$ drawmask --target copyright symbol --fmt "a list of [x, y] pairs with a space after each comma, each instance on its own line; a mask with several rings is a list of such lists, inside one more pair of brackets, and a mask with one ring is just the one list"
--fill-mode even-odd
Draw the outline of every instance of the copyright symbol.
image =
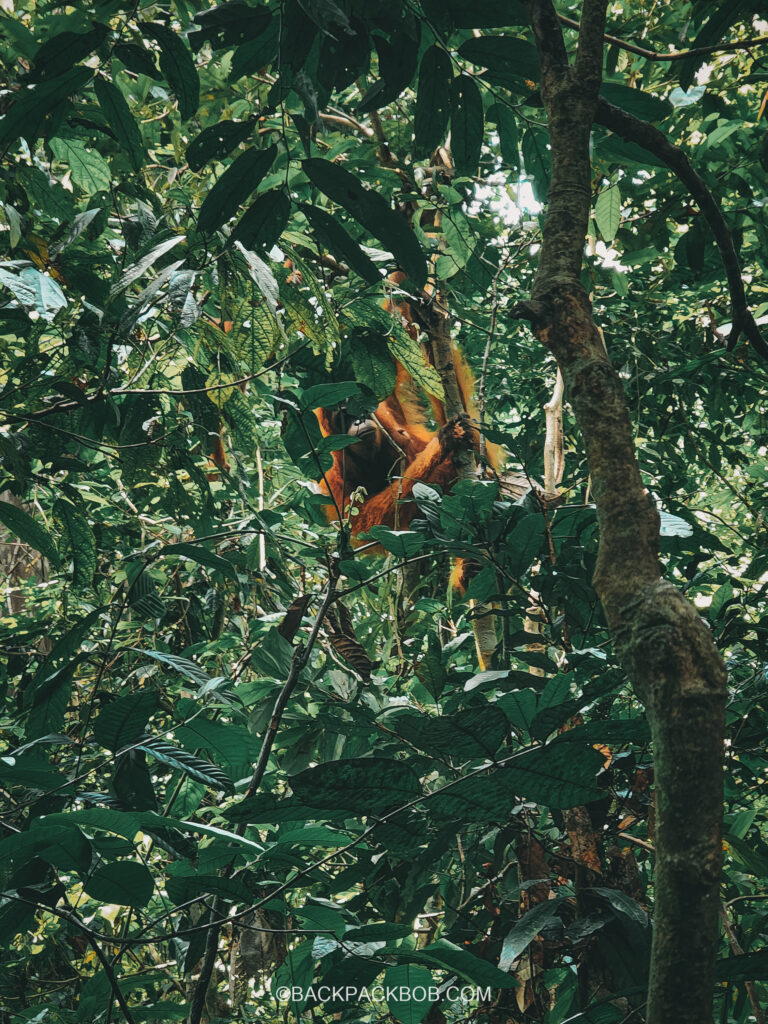
[[290, 997], [290, 988], [285, 986], [281, 986], [277, 988], [275, 995], [279, 1002], [288, 1001]]

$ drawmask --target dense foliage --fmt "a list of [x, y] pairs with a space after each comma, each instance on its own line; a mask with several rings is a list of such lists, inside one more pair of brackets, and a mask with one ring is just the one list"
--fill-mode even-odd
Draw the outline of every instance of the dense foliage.
[[[0, 1021], [183, 1020], [201, 997], [200, 962], [214, 968], [205, 1006], [210, 1019], [421, 1020], [641, 1020], [654, 899], [652, 761], [646, 723], [615, 660], [591, 580], [598, 538], [584, 453], [566, 406], [562, 504], [544, 509], [527, 487], [464, 479], [448, 494], [416, 488], [421, 515], [408, 531], [377, 529], [383, 554], [362, 556], [327, 518], [314, 482], [341, 441], [321, 437], [312, 409], [344, 401], [368, 410], [393, 390], [396, 357], [427, 395], [440, 393], [440, 381], [387, 303], [394, 269], [405, 271], [400, 298], [435, 289], [483, 391], [487, 436], [507, 449], [507, 475], [543, 480], [544, 408], [555, 386], [555, 363], [510, 312], [530, 287], [548, 182], [547, 137], [537, 85], [540, 70], [524, 7], [513, 0], [327, 1], [126, 6], [115, 0], [68, 8], [13, 0], [0, 4], [4, 173], [0, 185], [0, 521], [3, 525], [1, 826]], [[746, 1023], [768, 1002], [766, 663], [768, 369], [747, 343], [725, 351], [732, 316], [723, 264], [708, 225], [684, 187], [653, 154], [598, 126], [593, 134], [594, 222], [583, 273], [610, 356], [626, 384], [643, 476], [662, 513], [664, 570], [701, 609], [731, 670], [719, 1020]], [[754, 315], [768, 313], [764, 46], [719, 47], [765, 34], [766, 4], [613, 4], [602, 95], [683, 146], [731, 226]], [[501, 644], [490, 670], [478, 667], [471, 628], [476, 602], [494, 602]], [[409, 989], [379, 1001], [308, 993], [309, 986]], [[449, 562], [461, 555], [480, 565], [464, 598], [449, 590]], [[653, 56], [694, 46], [713, 51], [676, 61]]]

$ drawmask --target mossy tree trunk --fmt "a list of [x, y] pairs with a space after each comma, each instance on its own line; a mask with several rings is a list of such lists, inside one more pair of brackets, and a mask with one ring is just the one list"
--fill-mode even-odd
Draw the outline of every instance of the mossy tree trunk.
[[591, 200], [589, 141], [601, 80], [606, 0], [584, 0], [576, 55], [570, 64], [552, 0], [526, 0], [541, 61], [543, 98], [550, 133], [552, 174], [540, 260], [530, 300], [517, 305], [516, 313], [556, 357], [585, 444], [600, 528], [600, 548], [594, 580], [619, 658], [646, 709], [653, 739], [657, 810], [654, 931], [647, 1011], [647, 1024], [701, 1024], [712, 1019], [719, 885], [721, 865], [722, 773], [726, 673], [707, 626], [680, 592], [660, 576], [658, 555], [659, 517], [643, 486], [634, 450], [628, 407], [620, 379], [610, 363], [580, 279]]

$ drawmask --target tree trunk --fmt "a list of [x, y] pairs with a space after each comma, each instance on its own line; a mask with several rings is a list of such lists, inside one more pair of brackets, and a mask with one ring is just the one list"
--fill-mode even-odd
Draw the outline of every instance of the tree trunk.
[[654, 747], [657, 811], [654, 932], [647, 1009], [648, 1024], [701, 1024], [712, 1019], [719, 883], [721, 866], [722, 774], [726, 673], [709, 631], [692, 605], [660, 575], [658, 556], [659, 516], [644, 488], [634, 452], [629, 413], [621, 381], [609, 362], [580, 279], [591, 199], [589, 140], [600, 85], [606, 0], [584, 0], [577, 53], [570, 66], [552, 0], [527, 0], [542, 67], [542, 93], [550, 133], [552, 177], [540, 259], [530, 301], [518, 304], [516, 316], [529, 320], [533, 331], [557, 359], [586, 448], [600, 528], [600, 546], [594, 580], [620, 661], [646, 708]]

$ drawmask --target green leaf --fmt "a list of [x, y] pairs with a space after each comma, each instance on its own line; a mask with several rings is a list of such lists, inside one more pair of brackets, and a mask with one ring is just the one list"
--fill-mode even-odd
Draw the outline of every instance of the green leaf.
[[617, 232], [621, 218], [621, 197], [618, 185], [613, 185], [601, 191], [596, 200], [594, 214], [596, 223], [602, 237], [606, 243], [612, 242]]
[[277, 147], [273, 145], [264, 150], [252, 148], [239, 155], [210, 190], [203, 203], [198, 218], [198, 231], [205, 233], [218, 229], [236, 213], [239, 207], [257, 187], [272, 165], [277, 151]]
[[430, 814], [438, 819], [442, 816], [473, 821], [490, 821], [505, 820], [515, 802], [521, 798], [556, 808], [567, 808], [599, 799], [603, 795], [594, 780], [603, 763], [603, 756], [591, 747], [560, 744], [555, 742], [545, 746], [531, 749], [516, 757], [512, 763], [502, 766], [488, 775], [471, 776], [430, 798], [427, 805]]
[[261, 745], [258, 736], [248, 731], [244, 726], [213, 720], [200, 716], [176, 727], [175, 735], [188, 749], [195, 750], [205, 749], [230, 768], [240, 769], [257, 758]]
[[105, 24], [98, 24], [91, 30], [83, 33], [68, 31], [61, 32], [42, 43], [35, 55], [33, 77], [47, 77], [58, 76], [89, 55], [102, 44], [109, 30]]
[[55, 542], [47, 530], [25, 511], [6, 501], [0, 499], [0, 521], [16, 536], [46, 558], [56, 567], [59, 563], [59, 557]]
[[98, 76], [94, 82], [94, 88], [99, 103], [107, 122], [115, 133], [119, 142], [127, 152], [135, 171], [140, 170], [144, 162], [144, 153], [142, 140], [138, 125], [121, 91], [110, 81]]
[[593, 891], [604, 898], [616, 912], [626, 917], [635, 924], [645, 927], [649, 925], [649, 917], [645, 910], [633, 899], [621, 890], [604, 887], [594, 887]]
[[507, 718], [501, 709], [493, 703], [466, 708], [449, 716], [431, 716], [400, 708], [390, 709], [378, 717], [377, 721], [388, 729], [422, 750], [456, 760], [467, 760], [475, 758], [493, 758], [508, 732]]
[[229, 77], [229, 82], [233, 83], [243, 76], [257, 74], [265, 67], [271, 64], [277, 55], [280, 44], [281, 20], [280, 16], [274, 16], [269, 24], [261, 35], [238, 46], [233, 55]]
[[542, 929], [557, 916], [557, 912], [565, 897], [559, 897], [539, 904], [533, 907], [522, 916], [507, 934], [503, 943], [498, 967], [503, 971], [511, 971], [515, 962]]
[[93, 70], [79, 66], [54, 79], [48, 79], [33, 88], [28, 87], [17, 93], [8, 111], [0, 121], [0, 150], [5, 150], [18, 138], [23, 137], [31, 144], [38, 138], [45, 116], [70, 95], [79, 91], [93, 76]]
[[102, 156], [93, 148], [87, 148], [81, 141], [59, 138], [52, 138], [49, 144], [56, 158], [70, 169], [73, 182], [89, 195], [101, 191], [108, 191], [111, 181], [111, 172], [109, 166]]
[[461, 73], [453, 81], [451, 92], [451, 149], [456, 170], [459, 175], [475, 175], [478, 168], [482, 146], [484, 126], [482, 98], [478, 87], [470, 76]]
[[237, 582], [237, 571], [232, 562], [200, 545], [189, 543], [168, 544], [161, 548], [159, 554], [168, 556], [172, 555], [185, 558], [212, 569]]
[[256, 198], [240, 219], [232, 233], [232, 241], [240, 241], [249, 251], [261, 248], [269, 250], [277, 243], [287, 224], [290, 215], [291, 203], [289, 196], [281, 189], [272, 189]]
[[299, 207], [304, 214], [321, 242], [339, 259], [348, 263], [349, 267], [357, 273], [366, 281], [374, 284], [381, 281], [382, 274], [370, 258], [339, 222], [324, 210], [316, 206], [301, 203]]
[[517, 122], [514, 112], [509, 106], [497, 100], [491, 107], [488, 112], [489, 119], [495, 122], [498, 128], [500, 148], [502, 159], [507, 167], [512, 170], [517, 170], [520, 166], [519, 143], [519, 136]]
[[[207, 787], [229, 793], [234, 792], [234, 787], [228, 776], [216, 765], [156, 737], [146, 737], [135, 748], [150, 754], [158, 761], [171, 767], [183, 775], [200, 782]], [[235, 736], [231, 738], [235, 743]]]
[[233, 149], [252, 135], [254, 131], [254, 120], [249, 120], [239, 122], [224, 120], [206, 128], [193, 139], [187, 147], [185, 155], [190, 168], [193, 172], [198, 172], [209, 162], [215, 160], [221, 160], [229, 154]]
[[114, 752], [130, 744], [142, 734], [150, 717], [159, 706], [158, 694], [150, 690], [146, 690], [124, 696], [110, 702], [99, 714], [94, 724], [93, 733], [96, 742]]
[[370, 389], [380, 402], [394, 392], [396, 381], [396, 368], [387, 347], [386, 340], [381, 335], [357, 328], [350, 333], [350, 351], [356, 379]]
[[132, 649], [138, 653], [170, 666], [201, 687], [208, 687], [214, 680], [201, 667], [194, 662], [182, 657], [153, 650], [141, 650], [137, 648]]
[[423, 6], [426, 13], [437, 25], [445, 25], [456, 28], [505, 28], [516, 25], [529, 25], [528, 13], [520, 0], [473, 0], [472, 4], [464, 0], [423, 0]]
[[17, 275], [0, 268], [0, 284], [10, 290], [20, 305], [28, 312], [35, 312], [47, 322], [53, 321], [59, 311], [67, 307], [68, 303], [60, 287], [53, 278], [30, 267], [25, 267]]
[[419, 1024], [427, 1014], [432, 1003], [428, 993], [433, 984], [433, 976], [427, 969], [407, 964], [403, 964], [387, 968], [383, 983], [386, 992], [392, 992], [392, 996], [387, 999], [387, 1006], [391, 1015], [402, 1024]]
[[392, 321], [390, 325], [389, 349], [393, 356], [406, 370], [413, 379], [418, 387], [428, 394], [443, 400], [445, 395], [441, 379], [436, 368], [426, 360], [424, 353], [419, 342], [411, 337], [402, 327]]
[[324, 809], [344, 808], [362, 815], [371, 815], [391, 807], [408, 803], [421, 794], [421, 786], [417, 775], [406, 763], [379, 757], [345, 759], [324, 763], [308, 769], [290, 778], [290, 786], [295, 796], [308, 806]]
[[74, 567], [73, 586], [77, 589], [91, 588], [97, 564], [97, 553], [94, 535], [86, 518], [70, 501], [60, 497], [53, 506], [54, 515], [62, 521], [68, 548], [72, 555]]
[[321, 158], [310, 158], [302, 162], [303, 169], [312, 182], [329, 198], [343, 208], [375, 237], [388, 247], [405, 272], [421, 287], [426, 283], [426, 266], [423, 254], [415, 235], [402, 217], [392, 209], [387, 201], [380, 194], [365, 188], [353, 174], [341, 167]]
[[304, 410], [312, 410], [316, 408], [331, 408], [344, 401], [358, 394], [360, 389], [356, 382], [337, 382], [328, 384], [319, 384], [307, 389], [301, 396], [301, 405]]
[[227, 336], [228, 342], [232, 349], [243, 362], [250, 373], [256, 373], [262, 368], [269, 357], [273, 355], [280, 336], [277, 321], [270, 311], [266, 303], [262, 301], [257, 304], [245, 303], [236, 312], [232, 329]]
[[420, 66], [414, 123], [414, 156], [418, 157], [431, 155], [445, 137], [450, 115], [450, 97], [453, 74], [451, 61], [447, 52], [442, 47], [432, 46], [424, 52]]
[[197, 70], [191, 54], [178, 34], [166, 26], [158, 23], [144, 23], [143, 28], [147, 35], [154, 39], [160, 47], [160, 68], [168, 83], [176, 95], [182, 120], [190, 119], [197, 110], [199, 103], [199, 80]]
[[672, 106], [668, 101], [644, 92], [639, 89], [615, 82], [603, 82], [599, 94], [607, 101], [640, 119], [652, 122], [662, 120], [672, 113]]
[[153, 53], [141, 45], [134, 43], [118, 43], [112, 51], [113, 57], [119, 61], [130, 71], [138, 75], [142, 74], [157, 81], [162, 77], [155, 63]]
[[522, 151], [526, 174], [533, 177], [533, 188], [536, 199], [540, 202], [545, 202], [551, 175], [551, 161], [546, 145], [546, 135], [538, 129], [529, 129], [524, 132], [522, 143]]
[[136, 907], [145, 907], [152, 897], [154, 886], [152, 875], [144, 865], [133, 861], [120, 861], [98, 867], [91, 876], [83, 880], [84, 889], [90, 897], [102, 903], [115, 904]]
[[518, 982], [515, 978], [501, 970], [493, 964], [476, 956], [445, 939], [441, 939], [407, 955], [410, 959], [419, 962], [432, 962], [446, 969], [456, 972], [474, 984], [496, 988], [508, 988], [517, 987]]
[[369, 535], [379, 543], [383, 549], [400, 558], [409, 558], [416, 554], [423, 549], [426, 543], [426, 539], [423, 534], [410, 530], [393, 530], [383, 526], [372, 526], [369, 531]]
[[378, 109], [394, 101], [411, 81], [415, 73], [418, 56], [421, 25], [416, 19], [412, 18], [406, 22], [407, 27], [392, 34], [391, 38], [386, 38], [382, 35], [374, 35], [373, 40], [378, 55], [380, 78], [365, 94], [357, 111], [362, 114]]
[[538, 81], [540, 76], [540, 66], [535, 46], [526, 40], [509, 35], [483, 36], [467, 40], [460, 47], [458, 52], [460, 57], [473, 63], [515, 78]]

